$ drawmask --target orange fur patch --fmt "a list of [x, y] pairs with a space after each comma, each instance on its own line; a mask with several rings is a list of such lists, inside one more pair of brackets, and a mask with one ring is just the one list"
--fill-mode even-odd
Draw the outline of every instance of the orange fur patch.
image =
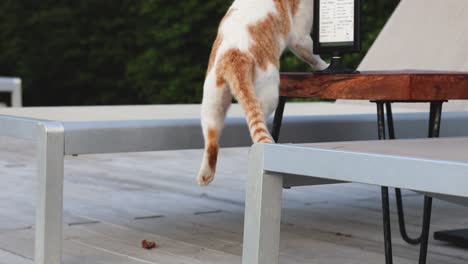
[[252, 57], [238, 49], [231, 49], [227, 51], [220, 57], [216, 71], [217, 81], [217, 85], [221, 85], [225, 83], [227, 78], [237, 83], [232, 84], [236, 87], [242, 87], [239, 89], [246, 89], [246, 87], [252, 88], [253, 80], [255, 72], [254, 61]]
[[292, 15], [294, 16], [297, 12], [299, 8], [299, 4], [300, 0], [291, 0], [289, 1], [290, 3], [290, 7]]
[[208, 145], [207, 149], [208, 163], [211, 169], [215, 171], [216, 166], [218, 153], [219, 149], [217, 142], [217, 134], [216, 130], [212, 129], [208, 129]]
[[257, 120], [255, 121], [251, 124], [250, 125], [251, 127], [255, 127], [264, 123], [260, 120]]
[[216, 83], [216, 87], [224, 87], [226, 83], [223, 77], [219, 75], [218, 74], [217, 72], [216, 77], [217, 75]]
[[273, 143], [273, 142], [269, 137], [265, 136], [261, 137], [260, 140], [259, 138], [257, 142], [260, 143]]
[[254, 133], [253, 131], [253, 136], [254, 138], [259, 134], [267, 133], [267, 131], [262, 127], [255, 129]]
[[259, 67], [265, 71], [270, 63], [279, 68], [280, 50], [278, 43], [280, 37], [286, 37], [290, 29], [290, 21], [288, 11], [288, 4], [283, 0], [274, 0], [278, 14], [269, 13], [267, 17], [253, 25], [249, 26], [248, 30], [253, 41], [253, 43], [249, 49], [253, 55]]
[[230, 49], [223, 54], [219, 60], [216, 68], [217, 72], [218, 82], [227, 82], [229, 85], [233, 94], [241, 105], [246, 115], [247, 120], [251, 133], [251, 135], [255, 142], [259, 140], [255, 140], [255, 136], [260, 133], [265, 133], [259, 135], [261, 139], [264, 137], [268, 138], [268, 134], [265, 123], [261, 107], [256, 98], [253, 84], [255, 76], [255, 62], [253, 57], [247, 53], [243, 52], [238, 49]]

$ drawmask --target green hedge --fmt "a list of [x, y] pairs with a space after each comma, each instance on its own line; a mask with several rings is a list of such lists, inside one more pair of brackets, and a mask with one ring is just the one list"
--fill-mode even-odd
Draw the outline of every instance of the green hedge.
[[[24, 90], [24, 100], [26, 105], [66, 105], [168, 103], [193, 103], [200, 102], [204, 76], [211, 45], [216, 33], [217, 24], [230, 4], [227, 0], [195, 0], [173, 1], [151, 0], [99, 0], [61, 1], [43, 0], [39, 1], [15, 0], [2, 0], [0, 4], [0, 75], [20, 76], [23, 80]], [[364, 51], [369, 47], [397, 3], [393, 0], [372, 0], [365, 3], [363, 28], [364, 34]], [[283, 59], [282, 70], [289, 71], [301, 71], [309, 69], [288, 53]], [[346, 58], [349, 64], [357, 65], [363, 54], [354, 54]]]

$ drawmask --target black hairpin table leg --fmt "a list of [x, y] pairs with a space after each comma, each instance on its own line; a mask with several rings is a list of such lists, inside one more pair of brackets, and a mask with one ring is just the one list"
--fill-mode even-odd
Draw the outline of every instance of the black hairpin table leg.
[[[389, 194], [388, 187], [381, 187], [382, 205], [383, 220], [384, 236], [385, 258], [385, 264], [392, 264], [393, 262], [392, 244], [391, 237], [390, 209], [389, 206]], [[380, 141], [386, 139], [385, 130], [385, 119], [384, 102], [376, 102], [377, 106], [378, 130], [378, 137]]]
[[[425, 195], [424, 206], [424, 211], [421, 237], [414, 239], [410, 238], [406, 233], [401, 195], [401, 191], [397, 188], [397, 204], [399, 217], [400, 231], [403, 237], [408, 243], [413, 244], [421, 243], [419, 259], [419, 264], [426, 264], [428, 245], [429, 235], [432, 204], [432, 198]], [[391, 232], [389, 207], [388, 188], [384, 187], [382, 189], [382, 201], [384, 229], [385, 250], [386, 260], [387, 264], [392, 263]], [[439, 137], [443, 101], [437, 101], [435, 102], [431, 102], [429, 121], [429, 137]], [[384, 102], [376, 102], [377, 104], [379, 139], [385, 139], [385, 123]], [[391, 102], [385, 102], [389, 134], [389, 139], [395, 139], [395, 135], [392, 111], [391, 106]]]
[[[423, 223], [421, 238], [420, 254], [419, 259], [419, 264], [425, 264], [426, 262], [428, 247], [430, 227], [431, 216], [432, 206], [432, 197], [425, 196], [424, 204]], [[437, 101], [435, 102], [431, 102], [430, 109], [429, 128], [429, 132], [428, 134], [429, 138], [439, 137], [440, 132], [441, 118], [443, 101]]]
[[[397, 208], [398, 219], [400, 234], [404, 241], [410, 244], [415, 245], [419, 244], [421, 241], [421, 236], [414, 238], [410, 238], [406, 230], [403, 205], [402, 198], [401, 190], [399, 188], [395, 188], [395, 193]], [[385, 102], [386, 109], [387, 119], [389, 135], [389, 139], [396, 139], [394, 126], [392, 109], [391, 102]]]
[[284, 110], [286, 99], [285, 97], [280, 97], [278, 103], [277, 109], [276, 109], [274, 118], [273, 123], [272, 132], [272, 136], [275, 142], [278, 142], [281, 128]]
[[440, 131], [441, 121], [442, 109], [443, 101], [434, 101], [436, 102], [431, 102], [430, 111], [430, 117], [429, 130], [428, 134], [429, 138], [435, 138], [439, 137]]
[[430, 228], [431, 215], [432, 207], [432, 197], [426, 196], [425, 195], [424, 202], [423, 223], [421, 237], [421, 241], [419, 259], [419, 264], [426, 264], [427, 255], [428, 249], [429, 236]]

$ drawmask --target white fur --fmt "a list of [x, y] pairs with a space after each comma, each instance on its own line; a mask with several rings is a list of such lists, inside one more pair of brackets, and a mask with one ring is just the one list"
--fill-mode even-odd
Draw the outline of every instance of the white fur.
[[[269, 13], [277, 13], [274, 0], [235, 0], [230, 8], [231, 13], [223, 22], [219, 30], [223, 40], [219, 47], [213, 68], [208, 74], [205, 81], [202, 108], [202, 125], [206, 144], [208, 128], [216, 128], [218, 137], [221, 132], [226, 112], [230, 105], [232, 96], [228, 87], [216, 87], [216, 78], [215, 70], [219, 59], [225, 51], [234, 48], [249, 54], [249, 50], [252, 40], [248, 31], [248, 27], [266, 18]], [[290, 22], [291, 26], [289, 35], [285, 38], [279, 37], [278, 42], [281, 54], [287, 47], [303, 61], [318, 70], [324, 70], [328, 65], [318, 56], [313, 54], [311, 34], [313, 19], [313, 0], [301, 0], [295, 17], [290, 16]], [[279, 70], [273, 65], [269, 65], [265, 71], [256, 66], [255, 93], [265, 116], [268, 117], [276, 108], [279, 95]], [[213, 179], [215, 171], [208, 167], [207, 154], [205, 153], [198, 177], [199, 185], [208, 185]]]

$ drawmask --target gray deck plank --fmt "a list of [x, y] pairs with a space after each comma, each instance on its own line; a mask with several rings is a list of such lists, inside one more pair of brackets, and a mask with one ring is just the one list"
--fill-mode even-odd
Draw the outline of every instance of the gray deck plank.
[[11, 252], [0, 250], [0, 264], [33, 264], [33, 260], [29, 258], [22, 256], [20, 256]]

